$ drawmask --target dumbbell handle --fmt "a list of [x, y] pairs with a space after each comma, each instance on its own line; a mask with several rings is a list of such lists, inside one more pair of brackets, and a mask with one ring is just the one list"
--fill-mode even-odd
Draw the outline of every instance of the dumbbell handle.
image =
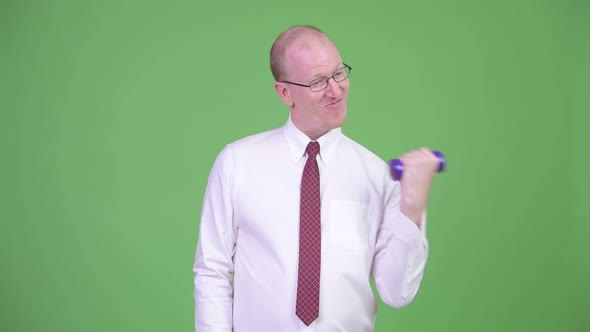
[[[394, 159], [390, 161], [391, 176], [396, 180], [400, 180], [403, 174], [403, 165], [400, 159]], [[432, 151], [435, 156], [439, 159], [439, 166], [437, 172], [441, 172], [445, 170], [446, 166], [446, 159], [442, 152], [438, 151]]]

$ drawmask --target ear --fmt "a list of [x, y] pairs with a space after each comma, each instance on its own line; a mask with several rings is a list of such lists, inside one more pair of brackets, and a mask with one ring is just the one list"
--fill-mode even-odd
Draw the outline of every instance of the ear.
[[293, 101], [290, 92], [285, 83], [279, 82], [275, 82], [274, 85], [275, 90], [281, 99], [288, 107], [292, 107], [293, 105]]

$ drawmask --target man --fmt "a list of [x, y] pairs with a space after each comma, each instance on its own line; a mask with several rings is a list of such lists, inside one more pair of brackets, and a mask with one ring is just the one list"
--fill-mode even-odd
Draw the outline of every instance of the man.
[[402, 183], [392, 180], [387, 163], [344, 135], [340, 128], [346, 120], [350, 66], [344, 63], [336, 47], [325, 33], [312, 26], [295, 26], [282, 33], [271, 48], [271, 69], [276, 80], [274, 87], [280, 98], [290, 109], [290, 116], [284, 127], [248, 137], [227, 145], [219, 155], [211, 172], [203, 205], [194, 270], [195, 274], [194, 287], [196, 331], [253, 331], [257, 332], [326, 331], [373, 331], [377, 305], [368, 278], [373, 277], [380, 296], [385, 303], [398, 308], [412, 302], [421, 281], [428, 252], [425, 234], [424, 213], [430, 184], [438, 164], [437, 158], [425, 148], [401, 156], [404, 167]]

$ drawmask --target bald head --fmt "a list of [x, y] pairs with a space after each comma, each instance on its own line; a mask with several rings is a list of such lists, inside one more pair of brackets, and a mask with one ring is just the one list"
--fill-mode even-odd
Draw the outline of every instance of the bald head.
[[298, 26], [294, 26], [281, 33], [272, 46], [270, 54], [270, 61], [271, 71], [276, 81], [280, 81], [285, 79], [285, 70], [286, 54], [289, 48], [296, 46], [302, 47], [306, 47], [305, 42], [306, 38], [301, 37], [315, 37], [328, 43], [332, 43], [328, 36], [322, 31], [314, 26], [306, 25], [300, 25]]

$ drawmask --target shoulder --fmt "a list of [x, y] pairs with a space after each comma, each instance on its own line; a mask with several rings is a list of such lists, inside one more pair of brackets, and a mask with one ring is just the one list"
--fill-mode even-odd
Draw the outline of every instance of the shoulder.
[[267, 151], [280, 145], [285, 140], [283, 127], [279, 127], [274, 129], [252, 135], [243, 138], [227, 144], [224, 150], [231, 150], [234, 154], [249, 153], [253, 153], [261, 151]]
[[276, 142], [276, 140], [284, 135], [284, 127], [279, 127], [266, 131], [251, 135], [240, 139], [230, 143], [226, 146], [229, 146], [233, 149], [238, 149], [249, 148], [253, 146], [258, 146], [259, 144], [272, 143]]
[[362, 145], [349, 137], [343, 134], [341, 138], [341, 142], [343, 149], [345, 149], [347, 153], [353, 153], [357, 155], [363, 162], [378, 168], [382, 168], [386, 166], [386, 162], [374, 153], [367, 148]]
[[236, 160], [247, 160], [274, 153], [282, 148], [287, 144], [286, 141], [283, 127], [273, 129], [248, 136], [232, 142], [225, 146], [218, 155], [217, 160], [220, 162], [232, 162]]
[[378, 191], [378, 197], [390, 197], [389, 194], [396, 186], [397, 182], [392, 180], [390, 170], [389, 164], [384, 160], [364, 146], [348, 137], [343, 135], [339, 143], [338, 152], [335, 161], [340, 168], [346, 168], [346, 172], [349, 182], [355, 184], [357, 188], [365, 188], [371, 192]]

